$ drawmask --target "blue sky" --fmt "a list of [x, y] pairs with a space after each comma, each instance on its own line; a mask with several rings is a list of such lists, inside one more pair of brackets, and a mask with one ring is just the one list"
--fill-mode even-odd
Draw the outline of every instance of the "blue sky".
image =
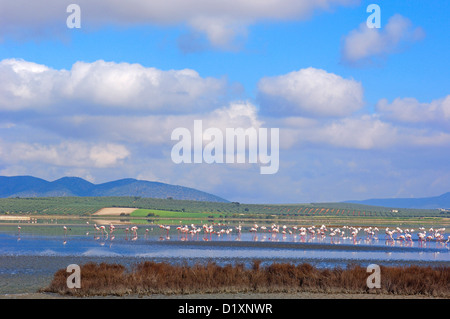
[[[379, 197], [416, 197], [436, 195], [450, 191], [449, 149], [450, 143], [450, 64], [447, 57], [450, 51], [448, 12], [450, 5], [447, 1], [426, 1], [288, 0], [255, 2], [247, 0], [206, 2], [201, 0], [181, 1], [132, 1], [125, 7], [105, 1], [68, 1], [42, 0], [33, 5], [0, 0], [0, 81], [4, 88], [0, 93], [0, 175], [32, 175], [52, 180], [68, 175], [76, 175], [97, 182], [129, 177], [160, 181], [198, 188], [232, 200], [247, 202], [296, 202], [333, 201]], [[280, 171], [272, 176], [261, 176], [257, 165], [197, 164], [172, 164], [170, 131], [179, 126], [191, 127], [195, 118], [221, 127], [280, 127]], [[67, 29], [65, 7], [71, 3], [79, 3], [81, 10], [81, 29]], [[365, 28], [367, 5], [377, 3], [381, 10], [381, 29]], [[146, 76], [164, 79], [155, 89]], [[188, 79], [180, 81], [186, 69], [190, 71]]]

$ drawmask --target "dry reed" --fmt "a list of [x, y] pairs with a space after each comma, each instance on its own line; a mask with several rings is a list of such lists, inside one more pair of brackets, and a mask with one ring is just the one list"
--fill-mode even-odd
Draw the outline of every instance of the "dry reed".
[[274, 263], [263, 267], [259, 261], [254, 261], [251, 267], [246, 267], [242, 264], [220, 266], [213, 262], [191, 265], [184, 264], [178, 265], [146, 261], [135, 265], [128, 269], [124, 265], [100, 263], [102, 264], [88, 263], [81, 266], [81, 289], [68, 289], [66, 282], [67, 278], [70, 274], [63, 269], [56, 272], [52, 281], [48, 287], [41, 289], [41, 292], [51, 292], [65, 295], [82, 296], [139, 294], [143, 295], [160, 294], [223, 293], [253, 292], [258, 293], [285, 293], [308, 292], [345, 293], [375, 293], [405, 295], [421, 295], [445, 297], [450, 297], [450, 267], [423, 267], [419, 266], [397, 267], [381, 266], [381, 289], [368, 289], [366, 282], [369, 275], [366, 269], [358, 265], [348, 265], [347, 268], [320, 269], [306, 263], [297, 265], [286, 263]]

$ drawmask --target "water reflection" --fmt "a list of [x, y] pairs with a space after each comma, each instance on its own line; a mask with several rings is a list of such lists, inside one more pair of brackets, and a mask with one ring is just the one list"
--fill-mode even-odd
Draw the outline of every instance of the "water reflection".
[[221, 224], [181, 225], [149, 225], [113, 224], [99, 225], [86, 222], [86, 224], [45, 226], [13, 226], [0, 228], [0, 255], [43, 256], [47, 255], [64, 256], [119, 256], [139, 258], [213, 258], [248, 259], [255, 258], [275, 261], [294, 260], [319, 260], [334, 264], [344, 261], [396, 261], [408, 264], [412, 262], [439, 262], [450, 263], [450, 246], [448, 236], [444, 228], [425, 229], [421, 227], [417, 232], [412, 229], [386, 228], [384, 236], [377, 227], [336, 226], [332, 227], [323, 225], [306, 227], [298, 226], [274, 225], [260, 226], [256, 224], [245, 226], [240, 224], [234, 226]]

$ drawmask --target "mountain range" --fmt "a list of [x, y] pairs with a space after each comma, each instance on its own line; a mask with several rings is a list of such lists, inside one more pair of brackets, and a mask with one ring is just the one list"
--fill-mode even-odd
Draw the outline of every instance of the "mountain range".
[[227, 200], [211, 194], [191, 188], [157, 182], [139, 180], [128, 178], [100, 184], [95, 184], [78, 177], [65, 177], [51, 182], [38, 178], [30, 176], [16, 176], [10, 177], [0, 176], [0, 198], [17, 197], [62, 197], [67, 196], [86, 197], [121, 196], [134, 196], [156, 198], [171, 198], [181, 200], [191, 200], [215, 202], [228, 202]]
[[[0, 198], [17, 197], [62, 197], [66, 196], [85, 197], [135, 196], [153, 198], [171, 198], [181, 200], [190, 200], [214, 202], [229, 202], [227, 200], [212, 194], [195, 189], [181, 186], [149, 181], [139, 180], [130, 178], [113, 181], [100, 184], [95, 184], [78, 177], [64, 177], [52, 182], [47, 181], [43, 179], [30, 176], [16, 176], [10, 177], [0, 176]], [[397, 208], [436, 209], [441, 208], [450, 209], [450, 192], [438, 196], [419, 198], [381, 198], [362, 200], [352, 200], [346, 201], [343, 203], [349, 203]]]
[[419, 198], [385, 198], [371, 199], [356, 201], [354, 200], [345, 202], [352, 203], [368, 205], [398, 208], [405, 208], [428, 209], [436, 209], [440, 208], [445, 209], [450, 209], [450, 191], [439, 196]]

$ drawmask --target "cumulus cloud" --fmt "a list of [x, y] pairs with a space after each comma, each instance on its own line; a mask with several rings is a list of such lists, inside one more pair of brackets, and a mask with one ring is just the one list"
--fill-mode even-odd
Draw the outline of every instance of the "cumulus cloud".
[[82, 62], [76, 62], [70, 70], [55, 70], [43, 65], [16, 59], [7, 59], [0, 61], [0, 110], [14, 110], [43, 108], [47, 109], [52, 108], [55, 112], [60, 108], [65, 108], [64, 112], [70, 112], [66, 105], [71, 105], [76, 108], [87, 107], [107, 108], [108, 112], [115, 109], [144, 111], [152, 113], [183, 113], [199, 111], [213, 108], [218, 105], [227, 93], [227, 80], [214, 78], [202, 78], [195, 70], [189, 69], [163, 71], [155, 68], [147, 67], [137, 64], [106, 62], [101, 60], [90, 63]]
[[359, 28], [350, 32], [343, 40], [342, 55], [343, 61], [353, 64], [372, 62], [375, 58], [393, 53], [401, 49], [405, 45], [419, 40], [423, 38], [425, 34], [422, 28], [418, 27], [414, 28], [410, 20], [398, 14], [390, 18], [385, 26], [380, 28], [368, 28], [366, 22], [360, 24]]
[[218, 48], [227, 49], [232, 48], [233, 44], [233, 40], [238, 36], [245, 37], [247, 36], [247, 32], [245, 24], [240, 21], [236, 21], [234, 17], [233, 19], [228, 18], [208, 17], [198, 17], [191, 20], [190, 24], [193, 29], [206, 35], [209, 41], [212, 46]]
[[212, 126], [223, 129], [227, 128], [238, 127], [243, 128], [247, 128], [251, 127], [258, 128], [263, 124], [258, 115], [258, 111], [255, 105], [248, 101], [233, 101], [228, 106], [221, 108], [217, 109], [210, 113], [206, 118], [206, 123]]
[[0, 153], [3, 162], [8, 162], [11, 164], [16, 164], [22, 162], [43, 163], [56, 166], [71, 167], [104, 168], [117, 166], [120, 162], [131, 155], [128, 149], [123, 145], [111, 143], [103, 144], [91, 144], [87, 142], [74, 141], [70, 142], [65, 141], [59, 144], [52, 144], [48, 145], [40, 143], [32, 143], [24, 142], [10, 143], [0, 141]]
[[34, 130], [48, 130], [52, 135], [76, 140], [113, 141], [117, 143], [129, 145], [139, 145], [145, 147], [147, 154], [151, 152], [155, 155], [162, 150], [158, 148], [156, 152], [152, 150], [151, 146], [163, 147], [173, 145], [170, 137], [174, 128], [183, 127], [193, 131], [194, 120], [202, 120], [204, 129], [211, 127], [218, 128], [225, 132], [225, 128], [247, 128], [251, 127], [258, 128], [263, 124], [258, 117], [256, 106], [247, 101], [235, 101], [226, 106], [202, 113], [193, 114], [163, 115], [150, 115], [140, 116], [133, 113], [118, 116], [114, 115], [81, 114], [74, 116], [60, 116], [26, 120], [26, 125]]
[[[243, 0], [233, 1], [232, 6], [228, 0], [194, 0], [190, 1], [180, 0], [167, 1], [163, 0], [154, 0], [150, 1], [140, 0], [119, 1], [101, 0], [94, 1], [86, 0], [78, 0], [77, 4], [81, 7], [82, 17], [82, 27], [87, 30], [104, 25], [111, 24], [126, 26], [141, 24], [168, 25], [188, 25], [192, 30], [204, 33], [215, 47], [226, 48], [236, 35], [245, 34], [247, 26], [260, 21], [275, 20], [293, 20], [304, 19], [317, 10], [329, 10], [337, 6], [348, 6], [358, 4], [361, 0], [291, 0], [265, 1]], [[0, 0], [0, 35], [34, 36], [51, 32], [62, 32], [66, 29], [66, 7], [74, 1], [70, 0], [42, 0], [38, 2], [23, 0]]]
[[342, 147], [368, 150], [371, 149], [376, 149], [389, 147], [395, 145], [398, 141], [398, 134], [396, 128], [370, 115], [366, 115], [358, 118], [346, 118], [326, 125], [322, 130], [318, 130], [316, 137], [314, 134], [311, 138], [323, 143], [327, 143], [335, 147]]
[[388, 120], [405, 123], [411, 123], [446, 124], [448, 125], [450, 118], [450, 95], [447, 95], [446, 97], [434, 100], [429, 103], [422, 103], [414, 98], [397, 98], [390, 104], [387, 99], [380, 100], [377, 104], [377, 110], [382, 116]]
[[16, 110], [29, 107], [31, 103], [35, 107], [41, 107], [49, 104], [52, 99], [53, 84], [58, 82], [58, 79], [55, 80], [56, 72], [45, 66], [26, 61], [13, 59], [7, 59], [0, 62], [0, 110]]
[[[391, 102], [380, 100], [374, 113], [368, 114], [363, 109], [363, 89], [359, 82], [313, 68], [304, 69], [276, 77], [266, 77], [259, 82], [258, 105], [254, 101], [226, 99], [221, 103], [220, 93], [226, 90], [227, 83], [217, 79], [204, 79], [194, 70], [163, 71], [133, 64], [98, 61], [92, 63], [78, 62], [69, 70], [57, 70], [27, 61], [11, 59], [0, 62], [0, 134], [0, 174], [15, 175], [27, 174], [53, 179], [66, 175], [76, 175], [100, 182], [127, 177], [139, 177], [199, 188], [233, 200], [278, 201], [324, 200], [349, 198], [364, 189], [363, 179], [375, 181], [366, 191], [371, 194], [395, 193], [406, 179], [414, 179], [418, 173], [426, 181], [437, 183], [435, 189], [440, 189], [449, 183], [441, 178], [450, 170], [441, 163], [433, 173], [404, 168], [404, 165], [427, 167], [429, 160], [437, 154], [447, 157], [450, 144], [450, 133], [435, 123], [449, 123], [449, 96], [426, 103], [409, 98], [399, 98]], [[203, 120], [203, 130], [212, 127], [221, 129], [232, 128], [264, 127], [280, 129], [280, 171], [272, 176], [261, 176], [257, 165], [246, 164], [238, 165], [205, 164], [177, 165], [170, 160], [170, 151], [175, 142], [170, 139], [173, 130], [179, 126], [193, 130], [194, 120]], [[173, 109], [159, 109], [159, 104], [170, 105], [172, 100]], [[175, 106], [177, 98], [183, 103], [180, 112]], [[187, 93], [184, 98], [174, 96], [181, 90]], [[205, 96], [215, 103], [204, 103]], [[218, 89], [214, 92], [214, 83], [218, 84]], [[424, 185], [417, 182], [417, 190]], [[269, 104], [270, 98], [278, 104]], [[158, 84], [162, 91], [154, 89]]]
[[277, 125], [283, 129], [280, 132], [281, 147], [286, 150], [302, 149], [311, 146], [323, 148], [363, 150], [373, 152], [379, 150], [392, 150], [401, 148], [408, 149], [442, 147], [446, 147], [450, 146], [450, 134], [432, 125], [420, 127], [404, 125], [400, 122], [386, 121], [379, 113], [350, 116], [345, 118], [320, 120], [299, 117], [283, 118], [269, 123], [268, 125]]
[[311, 67], [279, 76], [269, 77], [262, 78], [258, 83], [258, 100], [260, 103], [262, 113], [274, 116], [294, 116], [298, 115], [303, 116], [338, 117], [346, 116], [360, 109], [364, 105], [362, 84], [352, 79], [345, 79], [335, 74], [326, 72], [325, 70], [317, 69]]
[[[364, 106], [362, 84], [319, 69], [309, 68], [279, 76], [262, 78], [258, 84], [258, 94], [259, 108], [250, 101], [226, 101], [223, 105], [218, 97], [227, 84], [213, 78], [201, 78], [195, 70], [163, 71], [134, 64], [97, 61], [92, 63], [78, 62], [69, 70], [55, 70], [46, 66], [22, 60], [11, 59], [0, 61], [0, 109], [6, 116], [0, 127], [4, 131], [14, 130], [14, 138], [8, 138], [25, 154], [36, 154], [35, 160], [55, 158], [54, 163], [73, 163], [69, 158], [98, 167], [114, 165], [119, 160], [110, 154], [125, 154], [120, 148], [116, 150], [114, 145], [129, 145], [135, 150], [142, 146], [149, 150], [149, 146], [161, 145], [160, 153], [171, 145], [171, 132], [178, 127], [185, 127], [192, 130], [195, 120], [203, 120], [203, 128], [214, 127], [223, 130], [227, 128], [271, 127], [280, 128], [281, 146], [285, 150], [293, 149], [299, 145], [318, 145], [366, 150], [375, 149], [385, 149], [399, 145], [421, 146], [430, 145], [447, 145], [449, 136], [432, 125], [436, 123], [447, 123], [450, 116], [450, 96], [427, 103], [420, 103], [414, 99], [397, 99], [390, 103], [381, 99], [373, 115], [362, 115], [358, 111]], [[50, 145], [44, 141], [51, 137], [85, 142], [76, 145], [81, 149], [82, 159], [74, 155], [66, 158], [58, 154], [75, 154], [75, 144]], [[32, 111], [32, 116], [25, 116], [21, 111], [17, 117], [12, 116], [17, 110]], [[424, 123], [422, 127], [409, 127], [407, 123]], [[102, 148], [86, 146], [87, 142], [102, 145]], [[20, 145], [21, 137], [25, 137], [30, 142]], [[162, 156], [152, 149], [151, 154]], [[17, 154], [17, 158], [22, 159], [24, 155]], [[205, 103], [209, 96], [210, 103]], [[117, 109], [123, 112], [113, 112]]]
[[281, 133], [282, 146], [293, 149], [310, 145], [313, 145], [325, 147], [330, 146], [334, 148], [355, 149], [363, 150], [384, 149], [391, 147], [399, 142], [399, 134], [397, 128], [389, 123], [384, 122], [378, 119], [376, 115], [362, 115], [360, 116], [353, 116], [345, 118], [324, 120], [315, 120], [300, 118], [288, 118], [280, 120], [277, 124], [284, 128]]

